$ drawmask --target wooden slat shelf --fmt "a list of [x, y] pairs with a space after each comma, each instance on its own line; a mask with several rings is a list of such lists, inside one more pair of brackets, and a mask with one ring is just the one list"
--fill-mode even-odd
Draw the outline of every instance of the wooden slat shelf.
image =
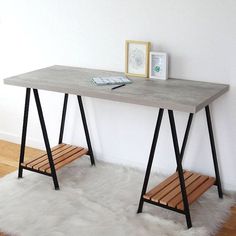
[[[78, 147], [76, 146], [64, 144], [59, 144], [51, 149], [55, 167], [56, 171], [57, 170], [61, 168], [71, 162], [75, 160], [88, 153], [88, 150], [82, 147]], [[47, 154], [44, 150], [32, 159], [21, 164], [24, 168], [25, 167], [42, 172], [46, 173], [51, 174], [51, 171]]]
[[[178, 173], [176, 172], [158, 185], [145, 194], [143, 198], [151, 201], [155, 203], [166, 205], [170, 207], [175, 208], [179, 210], [184, 210], [184, 204], [183, 206], [182, 195], [178, 175]], [[189, 204], [193, 203], [195, 201], [206, 191], [213, 185], [215, 184], [215, 178], [187, 171], [184, 171], [184, 176], [187, 196]]]

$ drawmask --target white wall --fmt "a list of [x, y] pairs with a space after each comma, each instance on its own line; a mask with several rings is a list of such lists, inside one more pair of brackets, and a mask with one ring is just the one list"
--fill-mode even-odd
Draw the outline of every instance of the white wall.
[[[167, 51], [170, 56], [170, 77], [231, 84], [230, 91], [215, 102], [212, 106], [213, 120], [221, 173], [224, 188], [236, 190], [236, 150], [235, 146], [236, 134], [236, 42], [236, 2], [232, 0], [181, 0], [177, 1], [171, 0], [127, 0], [53, 0], [49, 1], [37, 0], [32, 1], [22, 0], [0, 0], [0, 79], [39, 68], [56, 64], [124, 71], [124, 40], [129, 39], [151, 41], [153, 50]], [[136, 166], [145, 169], [158, 110], [154, 108], [89, 98], [85, 98], [85, 105], [96, 158]], [[0, 137], [19, 143], [20, 139], [25, 89], [4, 85], [0, 83]], [[204, 112], [198, 112], [195, 117], [186, 153], [184, 167], [212, 175], [214, 174]], [[165, 115], [153, 169], [165, 173], [171, 173], [175, 168], [175, 160], [167, 116]], [[52, 146], [57, 143], [63, 95], [59, 94], [40, 91], [48, 129]], [[86, 145], [81, 125], [80, 117], [75, 97], [71, 97], [65, 136], [66, 141], [75, 144]], [[34, 103], [32, 103], [29, 123], [28, 144], [42, 148], [42, 138]], [[187, 119], [187, 114], [181, 113], [176, 113], [176, 119], [181, 141]]]

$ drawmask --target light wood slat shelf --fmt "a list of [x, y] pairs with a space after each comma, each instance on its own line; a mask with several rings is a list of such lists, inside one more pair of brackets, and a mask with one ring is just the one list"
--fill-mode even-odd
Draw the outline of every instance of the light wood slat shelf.
[[[52, 153], [53, 161], [54, 161], [55, 169], [57, 170], [68, 164], [73, 161], [88, 153], [88, 150], [82, 147], [79, 147], [71, 145], [63, 144], [59, 144], [51, 149]], [[26, 167], [34, 170], [51, 174], [50, 163], [49, 165], [48, 157], [46, 151], [43, 151], [37, 155], [32, 159], [21, 164], [24, 167]]]
[[[176, 172], [144, 195], [143, 198], [150, 201], [168, 206], [180, 210], [184, 210], [184, 204], [183, 206], [182, 195], [178, 175], [178, 173]], [[215, 178], [207, 176], [202, 175], [188, 171], [184, 171], [184, 175], [186, 191], [189, 204], [193, 203], [195, 201], [206, 191], [213, 185], [215, 184]]]

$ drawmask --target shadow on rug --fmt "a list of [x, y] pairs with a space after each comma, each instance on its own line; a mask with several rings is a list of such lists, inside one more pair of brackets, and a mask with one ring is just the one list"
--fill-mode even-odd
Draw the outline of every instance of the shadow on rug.
[[[18, 180], [16, 172], [5, 177], [0, 180], [0, 231], [6, 232], [12, 235], [32, 236], [33, 235], [61, 236], [65, 235], [72, 236], [95, 236], [142, 236], [146, 235], [151, 236], [204, 236], [213, 235], [227, 217], [234, 202], [232, 198], [225, 196], [223, 200], [218, 198], [216, 187], [213, 187], [209, 190], [197, 201], [190, 208], [193, 226], [189, 231], [186, 227], [185, 216], [177, 213], [154, 206], [148, 204], [144, 204], [143, 214], [136, 214], [144, 175], [143, 172], [133, 169], [106, 163], [98, 162], [96, 167], [91, 167], [87, 158], [83, 158], [74, 162], [58, 172], [58, 176], [61, 190], [56, 192], [53, 187], [52, 179], [47, 177], [26, 171], [24, 173], [25, 178]], [[150, 187], [154, 186], [164, 178], [154, 175], [150, 179]]]

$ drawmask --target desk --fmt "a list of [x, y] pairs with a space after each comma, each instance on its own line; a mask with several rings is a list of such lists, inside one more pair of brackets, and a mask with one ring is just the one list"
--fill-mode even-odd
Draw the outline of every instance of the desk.
[[[138, 213], [142, 212], [144, 202], [145, 202], [172, 210], [185, 215], [188, 228], [192, 226], [189, 208], [189, 204], [193, 202], [213, 185], [217, 185], [219, 197], [223, 197], [213, 132], [209, 104], [223, 94], [229, 89], [228, 85], [176, 79], [171, 79], [164, 81], [160, 80], [154, 81], [141, 78], [132, 78], [133, 83], [116, 90], [111, 90], [111, 86], [97, 86], [91, 83], [91, 78], [101, 76], [109, 76], [124, 75], [122, 73], [63, 66], [54, 66], [42, 69], [9, 78], [4, 80], [4, 84], [26, 87], [26, 92], [21, 147], [18, 176], [20, 179], [24, 169], [47, 175], [52, 177], [54, 183], [55, 189], [59, 189], [56, 171], [70, 162], [86, 154], [90, 156], [91, 165], [95, 164], [90, 138], [81, 96], [85, 96], [111, 100], [148, 106], [158, 107], [159, 111], [145, 175], [138, 209]], [[204, 176], [193, 172], [183, 170], [182, 166], [182, 162], [187, 141], [194, 114], [202, 109], [205, 109], [209, 135], [215, 172], [215, 177]], [[175, 173], [160, 184], [147, 192], [148, 183], [157, 142], [163, 115], [165, 108], [168, 112], [177, 165], [177, 169]], [[50, 146], [39, 96], [38, 89], [64, 93], [64, 103], [62, 111], [61, 125], [59, 139], [59, 143], [56, 147], [52, 148]], [[33, 90], [45, 144], [46, 151], [35, 157], [33, 161], [24, 162], [25, 143], [26, 137], [29, 108], [30, 94], [31, 88]], [[62, 143], [67, 106], [68, 94], [73, 94], [77, 96], [88, 148], [77, 147]], [[190, 113], [181, 149], [179, 146], [173, 110]]]

